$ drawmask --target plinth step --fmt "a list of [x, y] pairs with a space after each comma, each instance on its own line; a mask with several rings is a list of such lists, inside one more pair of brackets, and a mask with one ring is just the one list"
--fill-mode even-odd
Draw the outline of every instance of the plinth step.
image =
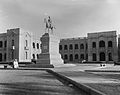
[[26, 65], [26, 67], [30, 67], [39, 68], [54, 68], [54, 66], [50, 64], [28, 64], [30, 65]]

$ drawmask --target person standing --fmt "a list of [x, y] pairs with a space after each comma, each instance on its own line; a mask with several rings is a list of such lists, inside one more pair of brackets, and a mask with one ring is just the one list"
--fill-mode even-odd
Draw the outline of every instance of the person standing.
[[15, 59], [13, 63], [13, 68], [18, 68], [19, 67], [17, 59]]

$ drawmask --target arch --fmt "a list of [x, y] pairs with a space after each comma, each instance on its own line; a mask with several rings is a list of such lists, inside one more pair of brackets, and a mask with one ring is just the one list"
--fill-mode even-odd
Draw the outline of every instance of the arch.
[[81, 44], [80, 47], [80, 49], [84, 49], [84, 44]]
[[112, 41], [108, 41], [108, 47], [112, 47]]
[[71, 61], [73, 61], [73, 56], [74, 55], [70, 54], [69, 59]]
[[99, 56], [100, 57], [100, 61], [105, 61], [106, 60], [105, 53], [103, 52], [101, 52]]
[[73, 49], [73, 45], [71, 43], [69, 46], [70, 51], [71, 50]]
[[105, 41], [101, 40], [99, 43], [99, 47], [105, 47]]
[[75, 59], [78, 59], [79, 58], [78, 54], [75, 54]]
[[0, 61], [2, 61], [2, 53], [0, 53]]

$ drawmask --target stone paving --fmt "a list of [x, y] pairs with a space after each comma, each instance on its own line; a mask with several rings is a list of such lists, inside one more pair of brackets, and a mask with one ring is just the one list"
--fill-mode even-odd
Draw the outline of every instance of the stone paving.
[[[100, 65], [96, 64], [98, 65], [95, 65], [91, 64], [93, 65], [87, 64], [89, 65], [85, 64], [80, 64], [82, 65], [71, 66], [65, 67], [61, 67], [60, 69], [60, 67], [52, 69], [52, 70], [69, 78], [79, 83], [86, 84], [86, 85], [91, 87], [104, 93], [108, 95], [113, 95], [114, 92], [114, 95], [118, 95], [119, 91], [120, 92], [119, 88], [120, 90], [120, 78], [118, 72], [114, 73], [116, 72], [110, 72], [112, 73], [108, 72], [85, 72], [85, 70], [94, 70], [98, 71], [96, 70], [112, 71], [116, 70], [116, 71], [120, 70], [120, 66], [114, 66], [113, 64], [109, 64], [104, 67], [100, 67]], [[114, 76], [111, 76], [112, 75]]]
[[[105, 70], [105, 67], [103, 67], [103, 68], [98, 65], [76, 65], [78, 66], [63, 67], [59, 68], [55, 68], [53, 69], [54, 71], [64, 75], [69, 78], [78, 82], [83, 83], [120, 83], [120, 80], [110, 78], [102, 77], [98, 75], [93, 74], [89, 73], [83, 71], [86, 70], [99, 70], [104, 68]], [[106, 68], [110, 67], [111, 68], [109, 64], [107, 67], [106, 65]]]
[[35, 70], [0, 70], [0, 94], [5, 95], [9, 95], [7, 94], [12, 95], [85, 95], [85, 94], [77, 90], [63, 84], [59, 81], [52, 75], [46, 72], [47, 71]]
[[[81, 83], [100, 91], [108, 95], [120, 95], [118, 93], [120, 93], [120, 77], [119, 76], [120, 75], [119, 72], [85, 72], [85, 70], [96, 70], [97, 71], [97, 70], [100, 71], [101, 70], [101, 71], [104, 70], [104, 71], [115, 71], [116, 70], [116, 71], [119, 71], [120, 70], [120, 66], [113, 66], [113, 64], [110, 65], [109, 64], [104, 67], [100, 67], [100, 65], [99, 64], [80, 64], [78, 65], [77, 63], [76, 65], [68, 64], [60, 67], [52, 68], [53, 71], [57, 72], [57, 73], [61, 74], [69, 78], [70, 79], [74, 80], [75, 81], [79, 83]], [[41, 72], [41, 73], [38, 74], [38, 72], [37, 73], [36, 72], [33, 72], [31, 71], [33, 68], [31, 68], [31, 70], [27, 70], [27, 71], [21, 70], [20, 71], [18, 70], [18, 71], [16, 71], [17, 73], [13, 72], [14, 70], [11, 70], [9, 71], [9, 70], [0, 70], [0, 74], [2, 74], [2, 77], [0, 77], [1, 84], [0, 87], [3, 87], [3, 89], [6, 89], [6, 87], [9, 87], [9, 88], [7, 88], [7, 89], [12, 89], [13, 91], [16, 89], [18, 90], [19, 87], [21, 88], [22, 86], [24, 86], [24, 82], [26, 86], [29, 86], [29, 87], [25, 88], [25, 91], [26, 93], [29, 92], [29, 89], [28, 89], [30, 87], [31, 89], [33, 89], [34, 85], [37, 86], [40, 90], [44, 88], [41, 88], [43, 86], [45, 88], [43, 85], [43, 84], [42, 84], [42, 86], [38, 86], [38, 85], [41, 85], [41, 83], [45, 83], [46, 86], [46, 83], [49, 83], [47, 84], [49, 86], [49, 85], [54, 85], [52, 90], [52, 93], [50, 89], [50, 94], [49, 91], [47, 91], [44, 89], [45, 93], [43, 94], [43, 91], [41, 92], [38, 91], [38, 92], [33, 92], [33, 93], [37, 93], [38, 94], [39, 93], [39, 94], [42, 93], [42, 95], [69, 95], [70, 94], [69, 91], [70, 89], [66, 88], [65, 86], [63, 86], [63, 84], [60, 83], [57, 79], [57, 82], [56, 82], [56, 80], [55, 81], [53, 81], [54, 78], [49, 78], [49, 77], [43, 76], [44, 73]], [[56, 85], [56, 86], [61, 86], [57, 88], [63, 87], [62, 90], [61, 89], [57, 92], [58, 90], [56, 91], [56, 90], [54, 90], [56, 87], [54, 88], [55, 84], [59, 82], [60, 84]], [[43, 79], [42, 77], [44, 77], [44, 79], [47, 78], [45, 81], [42, 82], [40, 82], [41, 78]], [[64, 87], [65, 87], [65, 89], [67, 89], [66, 91], [66, 94], [64, 94], [62, 92], [65, 92], [63, 91]], [[17, 87], [11, 87], [11, 84], [14, 86], [15, 85], [17, 84]], [[39, 71], [40, 68], [36, 68], [37, 71]], [[20, 91], [23, 91], [24, 92], [24, 90], [22, 89]], [[23, 71], [28, 73], [23, 73]], [[72, 93], [74, 93], [74, 91], [72, 90]], [[7, 92], [11, 92], [11, 90]], [[75, 94], [71, 94], [71, 95], [75, 95]], [[3, 93], [5, 90], [2, 91]], [[29, 76], [29, 74], [32, 74]], [[16, 88], [13, 90], [13, 88]], [[36, 83], [35, 85], [34, 82]], [[22, 76], [21, 78], [20, 76]], [[34, 77], [36, 77], [35, 79]], [[37, 83], [38, 85], [36, 85]], [[61, 92], [59, 92], [60, 90]], [[47, 81], [50, 80], [50, 81]], [[30, 85], [27, 85], [30, 84]], [[10, 85], [10, 88], [9, 85]], [[51, 80], [52, 79], [52, 81]], [[48, 89], [48, 87], [47, 88]], [[30, 90], [32, 92], [32, 91]]]

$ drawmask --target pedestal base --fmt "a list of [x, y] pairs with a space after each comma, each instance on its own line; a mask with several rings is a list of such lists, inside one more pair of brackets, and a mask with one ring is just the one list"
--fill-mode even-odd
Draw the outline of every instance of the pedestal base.
[[31, 65], [26, 65], [26, 67], [39, 68], [54, 68], [54, 66], [50, 64], [29, 64]]
[[[53, 53], [49, 54], [48, 53], [46, 54], [41, 54], [40, 53], [39, 58], [36, 62], [36, 65], [38, 65], [38, 64], [45, 67], [46, 66], [47, 68], [48, 65], [52, 65], [54, 67], [56, 67], [63, 64], [63, 60], [61, 58], [60, 54], [55, 53], [57, 54], [51, 54]], [[50, 67], [51, 67], [52, 66], [50, 66]]]
[[37, 59], [36, 64], [43, 65], [41, 66], [45, 65], [43, 66], [54, 65], [52, 66], [56, 67], [63, 64], [63, 60], [61, 59], [61, 55], [59, 53], [59, 42], [60, 40], [55, 36], [48, 33], [45, 33], [41, 38], [41, 53], [39, 55], [39, 59]]

